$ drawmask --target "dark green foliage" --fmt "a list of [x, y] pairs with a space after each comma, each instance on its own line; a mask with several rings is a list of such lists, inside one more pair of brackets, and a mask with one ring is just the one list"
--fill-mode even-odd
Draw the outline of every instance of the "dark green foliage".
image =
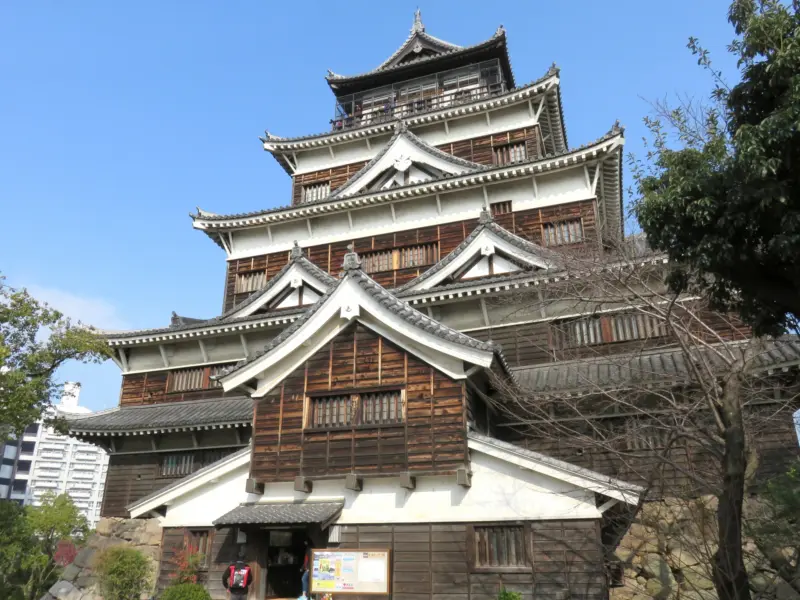
[[645, 119], [654, 137], [647, 167], [634, 167], [634, 178], [639, 196], [633, 210], [652, 247], [668, 253], [674, 266], [669, 281], [675, 291], [695, 287], [709, 297], [716, 309], [737, 312], [760, 333], [775, 334], [796, 328], [800, 305], [800, 2], [784, 3], [773, 0], [734, 0], [728, 15], [737, 37], [728, 48], [738, 60], [742, 81], [728, 88], [719, 72], [712, 69], [707, 51], [694, 38], [688, 42], [700, 65], [708, 69], [716, 83], [712, 107], [688, 103], [678, 108], [659, 107], [659, 119]]
[[183, 583], [168, 587], [160, 596], [158, 600], [211, 600], [210, 594], [202, 585], [191, 583]]
[[520, 592], [508, 591], [505, 587], [501, 587], [496, 600], [522, 600], [522, 595]]
[[38, 600], [56, 582], [61, 571], [57, 558], [59, 542], [68, 541], [74, 544], [82, 543], [87, 532], [87, 523], [69, 496], [64, 494], [59, 496], [50, 493], [43, 495], [40, 506], [20, 508], [16, 503], [0, 501], [0, 598], [18, 600]]
[[141, 552], [133, 548], [124, 546], [117, 546], [109, 548], [99, 555], [95, 562], [95, 567], [105, 600], [139, 600], [140, 596], [151, 588], [153, 571], [150, 560]]

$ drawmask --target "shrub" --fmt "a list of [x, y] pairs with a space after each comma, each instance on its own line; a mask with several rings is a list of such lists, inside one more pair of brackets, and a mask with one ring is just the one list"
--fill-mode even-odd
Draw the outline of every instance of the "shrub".
[[505, 589], [506, 588], [502, 586], [498, 594], [497, 600], [522, 600], [522, 594], [519, 592], [509, 591]]
[[101, 589], [105, 600], [139, 600], [140, 596], [150, 588], [152, 571], [150, 560], [141, 552], [133, 548], [121, 546], [105, 549], [97, 558], [95, 564]]
[[192, 583], [193, 584], [197, 583], [200, 569], [205, 559], [204, 555], [191, 545], [184, 545], [182, 548], [175, 550], [174, 555], [169, 561], [175, 566], [175, 571], [171, 576], [174, 584]]
[[202, 585], [191, 583], [183, 583], [167, 587], [160, 597], [160, 600], [211, 600], [210, 594]]

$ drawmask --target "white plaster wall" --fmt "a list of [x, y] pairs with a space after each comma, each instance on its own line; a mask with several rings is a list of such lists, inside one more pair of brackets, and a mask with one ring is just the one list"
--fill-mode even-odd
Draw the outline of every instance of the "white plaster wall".
[[[527, 99], [512, 105], [491, 111], [488, 124], [485, 111], [449, 119], [447, 130], [441, 122], [431, 126], [413, 126], [412, 131], [428, 144], [439, 145], [500, 132], [532, 125], [537, 121], [530, 115]], [[295, 152], [297, 159], [297, 175], [335, 167], [355, 162], [371, 160], [385, 145], [392, 135], [383, 134], [370, 138], [370, 148], [362, 138], [355, 141], [336, 144], [333, 147], [334, 152], [332, 156], [328, 147]]]
[[[272, 252], [289, 250], [296, 239], [302, 247], [332, 243], [396, 231], [401, 224], [405, 228], [424, 227], [477, 217], [485, 202], [483, 188], [461, 189], [439, 195], [442, 211], [438, 213], [435, 195], [394, 202], [396, 223], [387, 204], [350, 211], [354, 227], [349, 229], [349, 222], [345, 223], [346, 212], [338, 213], [338, 217], [330, 215], [312, 220], [312, 236], [308, 231], [306, 220], [301, 220], [285, 225], [272, 225], [273, 241], [269, 240], [266, 229], [262, 226], [232, 232], [234, 251], [228, 258], [237, 259]], [[578, 167], [556, 174], [538, 175], [536, 179], [538, 192], [535, 196], [531, 177], [486, 186], [489, 202], [512, 200], [514, 211], [526, 210], [587, 200], [594, 198], [586, 185], [583, 167]], [[316, 228], [313, 224], [331, 218], [331, 225]]]
[[294, 491], [292, 482], [267, 484], [263, 496], [249, 495], [244, 492], [248, 468], [247, 464], [209, 485], [174, 500], [169, 506], [166, 517], [162, 519], [162, 526], [210, 526], [213, 520], [245, 502], [344, 501], [345, 506], [337, 523], [342, 524], [437, 522], [471, 522], [511, 520], [582, 519], [599, 517], [592, 493], [561, 481], [529, 471], [495, 458], [473, 451], [471, 455], [472, 487], [466, 488], [457, 485], [454, 477], [418, 477], [414, 491], [401, 488], [397, 478], [364, 479], [361, 493], [344, 489], [343, 480], [315, 481], [310, 495]]
[[314, 218], [311, 220], [313, 236], [317, 237], [334, 236], [339, 235], [349, 230], [349, 222], [346, 212], [329, 214], [321, 217]]

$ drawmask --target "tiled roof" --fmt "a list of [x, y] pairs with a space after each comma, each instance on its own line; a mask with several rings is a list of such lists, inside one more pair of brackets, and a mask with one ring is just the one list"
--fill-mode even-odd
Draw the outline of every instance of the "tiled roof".
[[445, 325], [429, 317], [398, 298], [371, 278], [361, 270], [359, 258], [352, 252], [345, 255], [343, 277], [311, 306], [304, 315], [274, 338], [260, 351], [247, 359], [240, 361], [219, 377], [226, 377], [267, 354], [289, 338], [304, 325], [327, 301], [343, 282], [349, 279], [355, 282], [370, 296], [382, 306], [411, 325], [450, 342], [484, 351], [494, 352], [501, 356], [500, 347], [491, 342], [480, 341]]
[[160, 496], [174, 489], [186, 484], [189, 481], [198, 478], [219, 467], [221, 464], [233, 461], [251, 452], [250, 446], [247, 446], [212, 463], [172, 483], [130, 503], [126, 508], [130, 509], [132, 507], [146, 503], [155, 497]]
[[[382, 132], [390, 131], [394, 126], [392, 121], [385, 121], [377, 125], [369, 123], [356, 127], [341, 131], [327, 131], [297, 136], [280, 136], [265, 132], [265, 138], [260, 138], [263, 143], [278, 144], [291, 144], [295, 142], [301, 142], [318, 138], [323, 139], [341, 137], [349, 140], [363, 130], [377, 128]], [[541, 84], [558, 73], [558, 69], [551, 67], [543, 76], [522, 85], [514, 87], [499, 95], [491, 98], [476, 99], [472, 102], [440, 110], [446, 112], [450, 110], [458, 110], [473, 104], [482, 104], [499, 100], [537, 86]], [[413, 124], [416, 118], [423, 122], [429, 113], [420, 113], [418, 117], [396, 117], [395, 122], [403, 119]], [[435, 113], [440, 111], [431, 111]]]
[[[438, 273], [462, 254], [473, 241], [484, 229], [491, 232], [524, 252], [541, 257], [552, 262], [554, 266], [560, 264], [559, 255], [553, 251], [528, 241], [510, 232], [496, 224], [488, 212], [482, 210], [478, 226], [452, 251], [437, 263], [416, 278], [397, 288], [395, 292], [400, 294], [421, 283]], [[474, 285], [474, 280], [469, 284]]]
[[242, 504], [212, 522], [216, 526], [250, 524], [299, 524], [326, 523], [336, 518], [344, 507], [343, 502], [297, 502], [293, 503]]
[[141, 406], [123, 406], [83, 417], [68, 419], [69, 429], [72, 434], [92, 434], [132, 432], [147, 432], [185, 428], [200, 428], [208, 426], [238, 426], [247, 425], [252, 422], [253, 411], [252, 400], [248, 397], [220, 397], [212, 399], [156, 404]]
[[[331, 73], [325, 78], [332, 87], [339, 83], [351, 82], [370, 77], [380, 73], [386, 73], [401, 70], [410, 66], [436, 61], [444, 57], [452, 57], [473, 52], [477, 50], [490, 47], [499, 42], [505, 42], [506, 36], [505, 30], [501, 25], [492, 37], [479, 43], [468, 46], [456, 46], [433, 37], [423, 32], [419, 33], [413, 33], [396, 52], [376, 69], [355, 75], [347, 76]], [[391, 66], [386, 65], [407, 47], [415, 37], [428, 41], [438, 46], [442, 51], [438, 54], [422, 57], [413, 61]]]
[[[205, 211], [200, 211], [196, 214], [191, 215], [193, 219], [209, 222], [231, 220], [244, 220], [292, 210], [296, 211], [319, 205], [324, 205], [341, 199], [334, 196], [329, 196], [320, 200], [304, 203], [300, 205], [287, 205], [245, 213], [227, 214], [218, 214]], [[592, 146], [597, 145], [624, 133], [622, 128], [616, 123], [606, 134], [593, 141], [567, 151], [556, 154], [548, 154], [543, 157], [535, 157], [528, 160], [506, 165], [482, 167], [481, 173], [488, 173], [510, 169], [524, 173], [524, 167], [559, 159], [568, 155], [581, 152]], [[458, 173], [456, 174], [446, 174], [439, 178], [419, 183], [414, 183], [392, 188], [380, 193], [396, 193], [421, 185], [430, 185], [438, 182], [463, 176], [464, 174]], [[365, 192], [347, 198], [348, 201], [361, 196], [366, 196], [376, 192]], [[207, 231], [209, 235], [215, 231]]]
[[461, 166], [470, 171], [483, 170], [489, 168], [483, 165], [454, 156], [428, 144], [409, 131], [404, 121], [398, 121], [395, 125], [395, 132], [381, 151], [343, 184], [331, 193], [326, 199], [329, 200], [341, 197], [363, 174], [367, 172], [384, 157], [396, 141], [401, 137], [428, 153], [436, 157], [455, 165]]
[[[242, 323], [267, 318], [268, 314], [249, 315], [240, 317], [233, 316], [265, 295], [274, 287], [284, 273], [295, 265], [305, 270], [315, 278], [329, 285], [335, 284], [336, 279], [303, 256], [302, 251], [296, 247], [292, 252], [292, 258], [276, 275], [272, 277], [265, 287], [248, 297], [245, 302], [239, 304], [217, 317], [205, 320], [201, 319], [190, 319], [183, 317], [176, 319], [174, 315], [170, 326], [161, 328], [134, 330], [122, 332], [109, 332], [104, 334], [106, 338], [120, 339], [198, 329], [205, 327]], [[293, 315], [303, 313], [303, 308], [295, 310], [282, 309], [271, 314], [276, 317]]]
[[[532, 393], [554, 395], [614, 388], [629, 388], [633, 386], [655, 386], [680, 382], [690, 382], [692, 378], [686, 359], [686, 355], [679, 347], [667, 350], [649, 351], [633, 354], [624, 354], [543, 364], [512, 369], [521, 388]], [[761, 371], [800, 364], [800, 342], [796, 337], [766, 342], [764, 350], [753, 358], [752, 370]], [[710, 364], [713, 369], [723, 369], [724, 363], [716, 352], [704, 348], [698, 358]]]

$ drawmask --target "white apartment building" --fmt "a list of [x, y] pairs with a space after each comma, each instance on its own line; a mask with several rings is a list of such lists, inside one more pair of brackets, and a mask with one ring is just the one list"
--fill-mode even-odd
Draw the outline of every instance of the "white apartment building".
[[[2, 448], [2, 463], [0, 467], [0, 497], [35, 506], [39, 505], [44, 494], [49, 491], [59, 494], [67, 492], [93, 528], [99, 520], [108, 465], [108, 454], [96, 446], [54, 432], [52, 428], [39, 422], [27, 427], [21, 440], [7, 442]], [[55, 408], [58, 414], [63, 416], [91, 413], [89, 409], [78, 405], [80, 383], [66, 383], [61, 401]]]

